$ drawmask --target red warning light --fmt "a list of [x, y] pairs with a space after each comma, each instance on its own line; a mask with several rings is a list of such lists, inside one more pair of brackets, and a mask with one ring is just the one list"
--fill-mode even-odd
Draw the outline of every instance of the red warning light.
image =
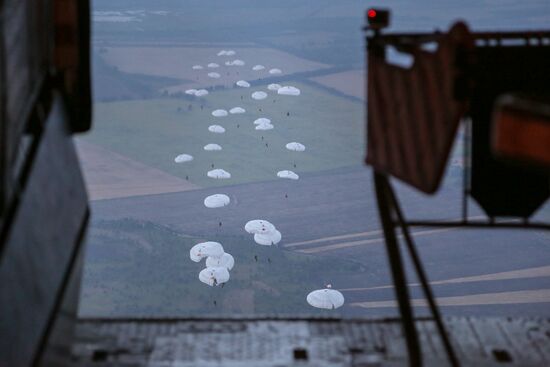
[[371, 8], [366, 11], [366, 19], [368, 23], [368, 28], [374, 30], [378, 31], [389, 26], [389, 14], [390, 16], [389, 10], [381, 9]]

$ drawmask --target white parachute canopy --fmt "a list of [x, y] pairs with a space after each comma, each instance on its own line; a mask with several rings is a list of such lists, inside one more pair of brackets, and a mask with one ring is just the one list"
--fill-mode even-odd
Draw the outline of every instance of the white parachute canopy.
[[192, 69], [195, 70], [202, 70], [203, 68], [203, 66], [199, 65], [196, 65], [192, 66]]
[[240, 107], [235, 107], [231, 109], [230, 109], [229, 113], [234, 114], [242, 114], [246, 112], [246, 110], [244, 108]]
[[217, 117], [223, 117], [228, 116], [228, 112], [226, 110], [222, 109], [218, 109], [211, 112], [212, 116]]
[[204, 283], [211, 286], [216, 286], [224, 283], [228, 281], [230, 277], [228, 269], [225, 267], [208, 267], [204, 269], [199, 273], [199, 280]]
[[344, 297], [341, 292], [328, 288], [313, 291], [307, 295], [307, 302], [312, 306], [317, 308], [330, 309], [335, 309], [341, 307], [344, 303]]
[[254, 120], [254, 125], [269, 124], [271, 123], [271, 120], [265, 117], [261, 117], [258, 119]]
[[277, 230], [272, 231], [274, 232], [264, 234], [258, 233], [254, 235], [254, 241], [258, 244], [262, 245], [267, 246], [275, 245], [281, 241], [282, 236], [280, 232]]
[[274, 129], [274, 125], [273, 125], [270, 123], [259, 123], [255, 128], [255, 130], [258, 130], [265, 131]]
[[273, 91], [277, 91], [281, 88], [283, 87], [279, 84], [273, 83], [268, 85], [267, 89]]
[[303, 144], [296, 142], [292, 142], [287, 144], [286, 145], [286, 149], [298, 152], [302, 152], [305, 151], [305, 147]]
[[231, 271], [234, 266], [234, 259], [232, 255], [228, 253], [224, 253], [221, 257], [218, 258], [214, 257], [207, 257], [206, 260], [206, 266], [209, 267], [224, 267], [228, 270]]
[[232, 65], [235, 66], [244, 66], [245, 64], [244, 60], [236, 59], [232, 61]]
[[198, 97], [202, 97], [207, 95], [210, 93], [205, 89], [200, 89], [198, 90], [193, 94]]
[[275, 228], [275, 226], [268, 221], [261, 219], [256, 220], [252, 220], [246, 223], [244, 229], [249, 233], [254, 234], [254, 241], [258, 244], [266, 246], [274, 245], [280, 242], [282, 237], [281, 233]]
[[192, 156], [188, 154], [181, 154], [177, 156], [176, 156], [174, 160], [177, 163], [181, 163], [188, 162], [193, 160], [193, 156]]
[[232, 50], [220, 50], [222, 51], [218, 52], [217, 56], [232, 56], [236, 54], [236, 52]]
[[262, 91], [256, 91], [252, 93], [251, 97], [256, 100], [262, 100], [266, 98], [268, 94]]
[[252, 69], [253, 71], [257, 71], [264, 70], [265, 68], [265, 66], [261, 65], [257, 64], [259, 65], [255, 65]]
[[215, 72], [211, 72], [207, 74], [208, 76], [208, 77], [217, 79], [218, 78], [222, 77], [221, 76], [219, 73]]
[[302, 93], [301, 92], [298, 88], [291, 86], [284, 86], [277, 90], [277, 93], [280, 95], [298, 96]]
[[277, 68], [273, 68], [269, 70], [269, 73], [274, 75], [276, 74], [280, 74], [283, 72], [279, 69]]
[[231, 178], [231, 174], [228, 172], [222, 169], [213, 169], [215, 170], [208, 171], [207, 174], [208, 177], [216, 179], [227, 179]]
[[225, 132], [225, 128], [219, 125], [212, 125], [208, 127], [208, 130], [213, 133], [218, 133], [220, 134]]
[[211, 241], [206, 242], [198, 243], [190, 249], [190, 259], [195, 262], [199, 262], [202, 259], [206, 257], [211, 257], [220, 258], [224, 253], [223, 247], [220, 243]]
[[206, 66], [209, 68], [218, 68], [219, 66], [219, 64], [215, 63], [210, 63]]
[[212, 143], [205, 145], [203, 149], [206, 151], [217, 151], [222, 150], [222, 147], [220, 145]]
[[297, 180], [299, 179], [299, 175], [294, 172], [290, 170], [282, 170], [284, 171], [279, 171], [277, 174], [277, 176], [281, 178], [285, 178], [293, 180]]
[[254, 122], [255, 125], [267, 124], [271, 124], [271, 120], [267, 118], [262, 117], [257, 119]]
[[236, 85], [240, 87], [247, 88], [248, 88], [252, 85], [246, 81], [244, 80], [240, 80], [236, 82]]
[[223, 194], [215, 194], [209, 196], [204, 199], [204, 205], [208, 208], [218, 208], [223, 207], [229, 205], [230, 201], [230, 199], [227, 195]]
[[247, 222], [244, 227], [245, 231], [251, 234], [262, 234], [274, 232], [276, 229], [274, 225], [268, 221], [266, 220], [260, 219], [256, 219], [258, 220], [252, 220]]
[[190, 95], [194, 95], [198, 92], [197, 91], [196, 89], [189, 89], [185, 91], [185, 94]]

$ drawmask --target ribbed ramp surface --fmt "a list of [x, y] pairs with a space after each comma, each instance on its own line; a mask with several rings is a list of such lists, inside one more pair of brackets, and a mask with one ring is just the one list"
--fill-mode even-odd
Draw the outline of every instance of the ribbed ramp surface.
[[[301, 366], [351, 366], [355, 367], [374, 366], [407, 366], [406, 350], [399, 322], [390, 320], [350, 320], [346, 321], [328, 320], [215, 320], [185, 321], [156, 319], [158, 320], [81, 320], [77, 330], [77, 336], [73, 349], [73, 360], [80, 366], [139, 366], [162, 367], [237, 366], [266, 367]], [[504, 318], [449, 318], [445, 320], [451, 334], [462, 364], [468, 366], [550, 366], [550, 319]], [[433, 321], [423, 320], [417, 322], [426, 366], [447, 366], [444, 351], [435, 331]]]

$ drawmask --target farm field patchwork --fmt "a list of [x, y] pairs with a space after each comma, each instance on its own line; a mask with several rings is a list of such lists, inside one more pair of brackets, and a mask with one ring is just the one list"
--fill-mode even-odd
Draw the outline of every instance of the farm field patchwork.
[[187, 181], [141, 163], [93, 144], [77, 139], [76, 145], [90, 200], [97, 200], [144, 195], [183, 191], [198, 188]]
[[[225, 89], [212, 92], [204, 100], [195, 97], [99, 103], [95, 105], [95, 125], [92, 133], [84, 137], [85, 141], [101, 146], [131, 159], [185, 180], [200, 187], [207, 187], [277, 179], [276, 173], [281, 170], [291, 170], [298, 173], [319, 171], [362, 164], [364, 153], [364, 134], [362, 105], [330, 94], [305, 85], [292, 83], [302, 91], [301, 96], [283, 96], [267, 90], [266, 87]], [[217, 118], [210, 115], [213, 110], [221, 108], [228, 110], [237, 106], [245, 108], [246, 113]], [[206, 176], [206, 171], [220, 167], [233, 174], [230, 180], [215, 180]], [[274, 130], [262, 131], [255, 130], [253, 121], [261, 117], [271, 118]], [[294, 152], [286, 149], [285, 145], [293, 140], [306, 145], [306, 152]], [[195, 160], [186, 163], [176, 164], [173, 158], [182, 153], [191, 154]], [[257, 102], [249, 97], [254, 90], [263, 90], [269, 93], [266, 99]], [[208, 127], [213, 124], [222, 125], [226, 131], [222, 135], [209, 132]], [[203, 147], [211, 142], [222, 146], [223, 151], [204, 151]]]
[[80, 316], [109, 317], [144, 317], [153, 315], [157, 317], [183, 317], [188, 316], [205, 317], [218, 315], [267, 314], [292, 315], [300, 314], [334, 316], [335, 312], [314, 309], [307, 304], [305, 297], [309, 291], [322, 287], [326, 279], [341, 278], [348, 274], [365, 274], [366, 268], [351, 260], [322, 258], [282, 251], [274, 246], [259, 246], [242, 236], [234, 237], [229, 236], [208, 238], [222, 243], [226, 252], [232, 253], [236, 266], [230, 272], [231, 280], [222, 287], [212, 288], [198, 281], [198, 275], [204, 266], [204, 260], [199, 264], [190, 260], [189, 251], [192, 246], [206, 239], [188, 237], [153, 223], [126, 219], [113, 221], [101, 221], [94, 224], [91, 230], [82, 290]]
[[[168, 89], [171, 93], [191, 88], [219, 85], [231, 85], [236, 81], [242, 79], [249, 80], [255, 80], [272, 76], [267, 72], [271, 68], [280, 68], [284, 75], [327, 68], [328, 65], [304, 59], [275, 49], [259, 47], [232, 48], [237, 52], [235, 56], [216, 56], [221, 48], [205, 47], [159, 47], [144, 46], [140, 47], [110, 47], [102, 48], [101, 56], [107, 64], [117, 67], [120, 71], [160, 77], [167, 77], [185, 80], [189, 80], [193, 82], [183, 82], [179, 85]], [[246, 60], [245, 66], [226, 66], [224, 62], [239, 59]], [[223, 76], [219, 79], [212, 79], [207, 76], [208, 72], [217, 72]], [[257, 64], [265, 65], [266, 69], [259, 71], [253, 71], [252, 67]], [[217, 63], [220, 68], [206, 68], [207, 63]], [[203, 70], [193, 70], [192, 66], [197, 64], [204, 66]]]
[[331, 88], [350, 96], [365, 100], [365, 80], [366, 76], [364, 70], [348, 70], [348, 71], [315, 77], [311, 78], [311, 80], [329, 88]]

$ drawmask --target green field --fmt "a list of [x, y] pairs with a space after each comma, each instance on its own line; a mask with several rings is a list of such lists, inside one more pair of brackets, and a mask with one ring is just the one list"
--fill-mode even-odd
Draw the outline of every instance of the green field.
[[275, 247], [266, 247], [252, 244], [245, 237], [229, 237], [209, 238], [223, 244], [225, 250], [235, 257], [235, 266], [230, 273], [232, 279], [222, 287], [211, 287], [198, 281], [198, 274], [204, 267], [204, 259], [200, 264], [189, 260], [189, 249], [195, 244], [206, 239], [185, 237], [175, 232], [151, 223], [128, 220], [94, 222], [89, 241], [94, 246], [88, 246], [81, 297], [80, 316], [108, 317], [173, 316], [191, 316], [195, 317], [234, 314], [319, 314], [339, 316], [341, 311], [316, 310], [308, 305], [304, 298], [310, 291], [320, 288], [327, 282], [337, 281], [351, 274], [357, 275], [366, 274], [366, 269], [356, 262], [334, 258], [318, 257], [285, 251]]
[[[224, 89], [212, 92], [203, 99], [189, 98], [155, 99], [99, 103], [95, 104], [94, 131], [84, 139], [179, 177], [185, 178], [202, 187], [277, 179], [276, 171], [288, 169], [298, 172], [312, 172], [362, 164], [364, 150], [363, 105], [327, 93], [303, 84], [291, 83], [303, 91], [299, 97], [281, 96], [269, 91], [269, 98], [258, 102], [249, 97], [254, 90], [266, 90], [265, 86], [246, 89]], [[244, 114], [216, 118], [210, 115], [212, 110], [220, 108], [228, 110], [236, 106], [242, 106], [248, 111]], [[213, 166], [229, 171], [233, 177], [229, 180], [214, 180], [205, 175]], [[276, 128], [269, 131], [255, 131], [253, 120], [260, 117], [269, 117]], [[286, 150], [285, 144], [295, 140], [306, 145], [306, 151], [301, 153]], [[191, 163], [175, 164], [173, 158], [180, 153], [192, 154], [195, 158]], [[210, 124], [221, 124], [227, 131], [223, 134], [215, 134], [207, 131]], [[217, 143], [223, 147], [223, 151], [209, 152], [203, 150], [203, 146], [209, 143]]]

